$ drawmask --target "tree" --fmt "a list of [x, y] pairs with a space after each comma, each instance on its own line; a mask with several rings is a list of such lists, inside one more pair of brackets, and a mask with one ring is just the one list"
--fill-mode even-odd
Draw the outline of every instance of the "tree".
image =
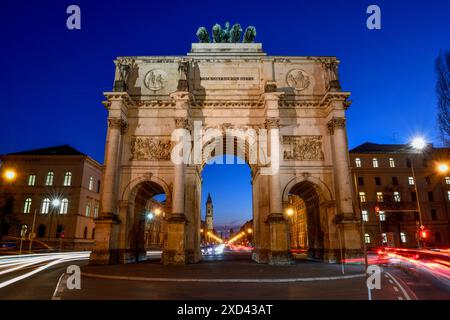
[[438, 124], [440, 132], [443, 142], [446, 147], [450, 145], [450, 50], [442, 50], [436, 60], [435, 67], [437, 77], [436, 90], [438, 102]]

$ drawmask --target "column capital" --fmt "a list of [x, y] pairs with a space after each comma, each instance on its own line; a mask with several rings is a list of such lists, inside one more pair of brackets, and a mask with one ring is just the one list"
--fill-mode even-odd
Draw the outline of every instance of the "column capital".
[[327, 127], [330, 134], [333, 135], [335, 129], [345, 129], [346, 125], [346, 119], [343, 117], [334, 117], [327, 123]]
[[265, 124], [266, 129], [270, 130], [271, 129], [279, 129], [280, 125], [280, 118], [276, 117], [270, 117], [266, 119]]
[[189, 130], [190, 126], [189, 119], [184, 117], [175, 117], [175, 127], [178, 129], [185, 129]]
[[119, 118], [109, 118], [108, 121], [108, 127], [111, 129], [120, 129], [121, 133], [121, 134], [125, 134], [127, 132], [128, 126], [127, 122], [123, 119]]

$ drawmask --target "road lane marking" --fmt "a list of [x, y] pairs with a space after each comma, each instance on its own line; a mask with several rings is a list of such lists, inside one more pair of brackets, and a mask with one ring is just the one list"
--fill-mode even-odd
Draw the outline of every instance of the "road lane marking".
[[59, 291], [59, 287], [62, 279], [64, 277], [65, 273], [62, 273], [58, 281], [54, 292], [52, 296], [51, 300], [61, 300], [61, 297], [57, 297], [56, 295], [57, 295]]
[[403, 287], [390, 273], [386, 271], [385, 274], [387, 274], [396, 284], [401, 290], [404, 296], [407, 300], [411, 300], [410, 296], [408, 295], [406, 291]]

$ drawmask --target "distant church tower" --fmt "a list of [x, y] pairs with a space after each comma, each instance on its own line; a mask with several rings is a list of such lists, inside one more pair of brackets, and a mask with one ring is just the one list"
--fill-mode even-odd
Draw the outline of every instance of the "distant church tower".
[[210, 194], [208, 194], [208, 196], [206, 204], [206, 215], [205, 219], [206, 223], [206, 228], [207, 230], [212, 232], [213, 228], [213, 207], [212, 200]]

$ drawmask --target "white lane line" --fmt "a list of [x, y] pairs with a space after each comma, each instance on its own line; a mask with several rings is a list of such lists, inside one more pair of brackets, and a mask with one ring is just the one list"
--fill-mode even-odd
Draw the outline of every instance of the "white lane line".
[[404, 296], [407, 300], [411, 300], [410, 296], [408, 295], [406, 291], [403, 287], [390, 273], [386, 271], [385, 274], [387, 274], [396, 284], [400, 289], [402, 292]]
[[59, 279], [57, 283], [56, 287], [52, 296], [51, 300], [61, 300], [61, 298], [56, 296], [59, 291], [60, 290], [58, 290], [62, 279], [65, 274], [66, 273], [62, 273], [62, 274]]
[[272, 279], [220, 279], [182, 278], [152, 278], [140, 277], [118, 276], [103, 275], [99, 274], [86, 273], [82, 272], [82, 276], [96, 278], [115, 280], [147, 281], [148, 282], [207, 282], [230, 283], [274, 283], [297, 282], [324, 281], [338, 280], [342, 280], [365, 277], [365, 274], [350, 275], [344, 276], [322, 277], [300, 278]]
[[389, 278], [389, 283], [393, 285], [395, 283], [390, 279]]

